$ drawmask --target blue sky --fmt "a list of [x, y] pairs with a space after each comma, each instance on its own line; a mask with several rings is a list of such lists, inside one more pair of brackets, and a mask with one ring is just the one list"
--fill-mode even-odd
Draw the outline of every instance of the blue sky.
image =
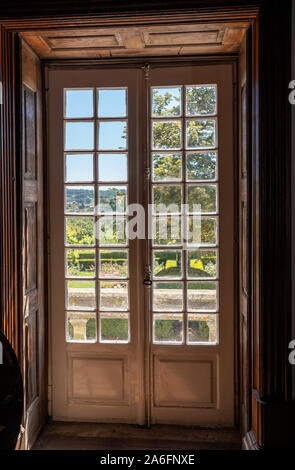
[[[110, 181], [127, 181], [127, 154], [110, 154], [98, 154], [98, 165], [99, 181], [105, 182]], [[84, 182], [93, 181], [93, 154], [69, 154], [66, 155], [66, 180], [69, 182], [77, 182], [82, 181]]]
[[[98, 138], [98, 147], [102, 150], [126, 149], [126, 135], [124, 131], [127, 126], [127, 121], [119, 119], [126, 116], [126, 98], [127, 94], [125, 89], [104, 89], [102, 90], [97, 90], [98, 104], [98, 117], [103, 119], [108, 118], [118, 118], [116, 121], [99, 121]], [[93, 150], [95, 145], [94, 140], [94, 122], [77, 121], [75, 122], [66, 122], [65, 139], [65, 150]], [[79, 90], [66, 90], [66, 104], [65, 117], [71, 119], [87, 118], [92, 119], [94, 116], [94, 90], [81, 89]]]
[[[126, 117], [126, 111], [127, 107], [126, 98], [127, 98], [125, 89], [102, 89], [97, 90], [98, 104], [98, 117]], [[92, 118], [94, 114], [94, 97], [92, 89], [81, 89], [79, 90], [66, 90], [66, 118]]]
[[[85, 118], [92, 119], [94, 116], [94, 89], [81, 89], [79, 90], [66, 90], [66, 104], [65, 117], [71, 119], [78, 119], [76, 121], [66, 122], [65, 131], [65, 150], [69, 152], [66, 157], [66, 178], [68, 182], [93, 181], [94, 176], [93, 159], [93, 153], [82, 153], [90, 150], [93, 151], [95, 147], [94, 137], [95, 135], [94, 122], [77, 121], [80, 118]], [[100, 89], [96, 91], [98, 101], [97, 105], [98, 115], [101, 118], [118, 118], [114, 121], [96, 121], [98, 124], [97, 134], [98, 138], [98, 150], [126, 150], [126, 133], [127, 121], [121, 119], [126, 116], [127, 104], [126, 102], [127, 94], [125, 89]], [[108, 153], [110, 154], [99, 154], [98, 161], [99, 181], [127, 181], [127, 154], [116, 154]], [[81, 150], [81, 153], [75, 155], [70, 153], [73, 150]]]

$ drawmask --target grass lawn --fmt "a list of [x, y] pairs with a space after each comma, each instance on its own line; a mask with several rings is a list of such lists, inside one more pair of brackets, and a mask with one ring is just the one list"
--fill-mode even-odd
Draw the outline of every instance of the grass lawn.
[[95, 281], [93, 280], [81, 281], [83, 280], [78, 280], [76, 281], [69, 281], [68, 283], [68, 287], [71, 288], [94, 288], [95, 286]]

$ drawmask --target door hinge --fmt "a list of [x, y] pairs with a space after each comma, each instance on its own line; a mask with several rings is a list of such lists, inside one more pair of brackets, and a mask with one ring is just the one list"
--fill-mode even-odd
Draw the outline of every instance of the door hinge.
[[149, 181], [150, 179], [151, 173], [151, 169], [148, 167], [146, 167], [145, 170], [145, 180]]
[[145, 79], [148, 80], [149, 80], [150, 76], [150, 64], [145, 64], [142, 68], [143, 71], [145, 75]]
[[21, 423], [19, 433], [19, 437], [20, 437], [25, 433], [25, 429], [23, 425]]
[[152, 270], [150, 265], [149, 264], [145, 266], [145, 277], [143, 283], [145, 285], [149, 287], [152, 285]]

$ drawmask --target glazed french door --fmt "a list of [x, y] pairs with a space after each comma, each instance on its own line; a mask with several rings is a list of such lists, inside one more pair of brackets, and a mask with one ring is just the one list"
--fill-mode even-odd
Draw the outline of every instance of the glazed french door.
[[194, 424], [199, 425], [232, 425], [234, 405], [233, 390], [234, 298], [233, 289], [233, 115], [232, 65], [218, 65], [152, 66], [116, 67], [89, 69], [49, 69], [48, 75], [50, 243], [50, 339], [52, 402], [52, 417], [57, 420], [80, 420], [106, 422]]

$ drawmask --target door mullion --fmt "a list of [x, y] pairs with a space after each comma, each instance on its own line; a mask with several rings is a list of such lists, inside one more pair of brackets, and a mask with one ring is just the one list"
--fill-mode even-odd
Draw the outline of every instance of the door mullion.
[[[183, 199], [182, 201], [185, 205], [187, 200], [186, 193], [187, 195], [186, 186], [186, 170], [185, 147], [185, 142], [186, 138], [185, 133], [186, 130], [185, 125], [185, 86], [182, 86], [182, 150], [182, 182], [183, 180], [182, 189], [182, 195]], [[182, 254], [183, 294], [183, 343], [187, 345], [187, 282], [186, 278], [187, 254], [187, 250], [182, 248]], [[186, 239], [185, 241], [183, 235], [187, 233], [186, 227], [187, 221], [186, 211], [184, 212], [186, 206], [184, 205], [182, 209], [181, 231], [182, 239], [182, 243], [186, 243]]]
[[[144, 198], [143, 198], [145, 213], [145, 226], [146, 234], [144, 242], [144, 260], [145, 266], [142, 268], [145, 274], [151, 265], [151, 241], [149, 236], [150, 230], [150, 223], [149, 206], [151, 199], [151, 148], [150, 141], [151, 137], [150, 130], [150, 88], [149, 84], [150, 74], [150, 65], [146, 64], [142, 69], [142, 81], [144, 93], [143, 92], [144, 101], [143, 99], [142, 113], [143, 131], [142, 136], [143, 140], [144, 168]], [[144, 337], [145, 335], [145, 379], [146, 397], [145, 401], [146, 405], [146, 423], [149, 428], [151, 424], [151, 399], [152, 395], [151, 391], [152, 387], [151, 354], [152, 338], [152, 290], [150, 286], [146, 284], [144, 286], [144, 306], [145, 328]]]

